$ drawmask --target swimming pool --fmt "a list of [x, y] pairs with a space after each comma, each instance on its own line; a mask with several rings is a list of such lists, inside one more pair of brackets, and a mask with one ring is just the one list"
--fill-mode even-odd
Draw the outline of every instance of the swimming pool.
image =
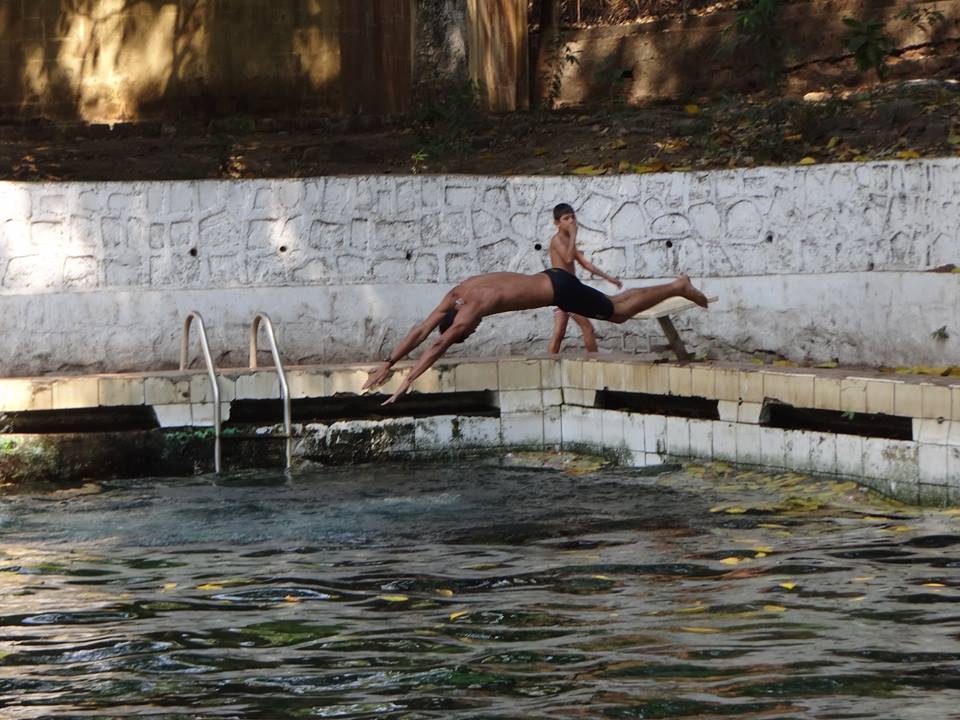
[[133, 717], [170, 718], [716, 718], [947, 718], [960, 706], [959, 515], [897, 506], [852, 485], [789, 473], [767, 474], [716, 464], [651, 471], [610, 468], [574, 472], [492, 462], [318, 468], [293, 475], [262, 473], [110, 482], [65, 490], [26, 488], [0, 499], [0, 699], [3, 718]]

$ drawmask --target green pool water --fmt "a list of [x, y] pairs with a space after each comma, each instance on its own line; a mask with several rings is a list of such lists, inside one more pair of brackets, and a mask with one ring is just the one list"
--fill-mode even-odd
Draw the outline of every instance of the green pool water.
[[0, 498], [0, 717], [5, 718], [675, 718], [960, 718], [960, 514], [895, 506], [852, 485], [791, 474], [769, 475], [718, 465], [667, 469], [659, 474], [612, 468], [547, 468], [481, 461], [458, 464], [386, 465], [302, 471], [106, 482], [72, 489], [24, 488]]

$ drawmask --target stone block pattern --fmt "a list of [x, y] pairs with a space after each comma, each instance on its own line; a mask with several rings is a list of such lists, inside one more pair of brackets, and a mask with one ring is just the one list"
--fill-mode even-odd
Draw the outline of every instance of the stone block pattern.
[[[873, 363], [878, 353], [890, 355], [889, 322], [899, 318], [911, 362], [933, 362], [945, 352], [960, 354], [956, 333], [941, 346], [929, 341], [930, 332], [954, 318], [959, 307], [954, 284], [933, 284], [878, 272], [910, 273], [957, 261], [960, 251], [960, 159], [937, 160], [604, 177], [339, 177], [287, 180], [109, 183], [0, 183], [0, 291], [8, 308], [3, 321], [13, 339], [0, 352], [0, 375], [37, 374], [71, 368], [102, 371], [156, 369], [175, 356], [180, 317], [188, 308], [206, 311], [225, 363], [242, 352], [244, 313], [256, 307], [267, 310], [286, 331], [283, 347], [293, 361], [357, 361], [392, 346], [413, 322], [427, 313], [450, 286], [476, 273], [505, 270], [534, 273], [547, 266], [546, 244], [553, 231], [551, 207], [560, 201], [578, 208], [581, 247], [596, 264], [634, 284], [687, 272], [723, 298], [708, 324], [697, 312], [678, 316], [679, 329], [695, 348], [774, 349], [792, 357]], [[476, 336], [486, 354], [542, 351], [551, 332], [548, 310], [486, 321]], [[602, 349], [644, 352], [663, 340], [653, 322], [601, 327]]]

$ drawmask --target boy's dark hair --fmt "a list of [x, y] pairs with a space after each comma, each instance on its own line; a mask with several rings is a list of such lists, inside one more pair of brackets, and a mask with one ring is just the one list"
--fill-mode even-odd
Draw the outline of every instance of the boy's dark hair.
[[565, 203], [561, 203], [556, 205], [553, 209], [553, 216], [555, 221], [560, 219], [563, 215], [568, 214], [575, 214], [573, 207], [569, 204]]
[[441, 320], [438, 327], [440, 333], [442, 334], [451, 327], [456, 317], [457, 309], [454, 308], [447, 311]]

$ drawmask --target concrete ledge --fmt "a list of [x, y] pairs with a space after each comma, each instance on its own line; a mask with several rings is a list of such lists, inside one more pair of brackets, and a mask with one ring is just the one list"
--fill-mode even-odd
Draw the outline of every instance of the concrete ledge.
[[[492, 391], [500, 418], [458, 418], [451, 416], [305, 425], [299, 429], [300, 453], [308, 457], [322, 435], [328, 449], [360, 433], [388, 432], [393, 439], [378, 449], [389, 454], [448, 452], [458, 448], [528, 447], [544, 449], [588, 446], [615, 455], [624, 462], [640, 466], [670, 459], [697, 458], [851, 478], [909, 502], [960, 503], [960, 378], [900, 375], [892, 376], [872, 372], [709, 363], [648, 363], [624, 354], [595, 357], [484, 358], [442, 361], [416, 381], [411, 392], [423, 394]], [[209, 427], [213, 421], [212, 393], [205, 371], [0, 379], [0, 412], [8, 413], [151, 405], [162, 428]], [[912, 436], [909, 441], [766, 427], [764, 406], [782, 402], [803, 409], [882, 414], [911, 419]], [[289, 367], [287, 374], [293, 400], [347, 397], [359, 394], [371, 365], [330, 365]], [[595, 408], [599, 390], [717, 401], [717, 419], [711, 420]], [[232, 402], [242, 400], [279, 400], [279, 382], [273, 370], [221, 369], [219, 378], [223, 419], [228, 421]], [[382, 392], [392, 392], [410, 367], [402, 364]]]

